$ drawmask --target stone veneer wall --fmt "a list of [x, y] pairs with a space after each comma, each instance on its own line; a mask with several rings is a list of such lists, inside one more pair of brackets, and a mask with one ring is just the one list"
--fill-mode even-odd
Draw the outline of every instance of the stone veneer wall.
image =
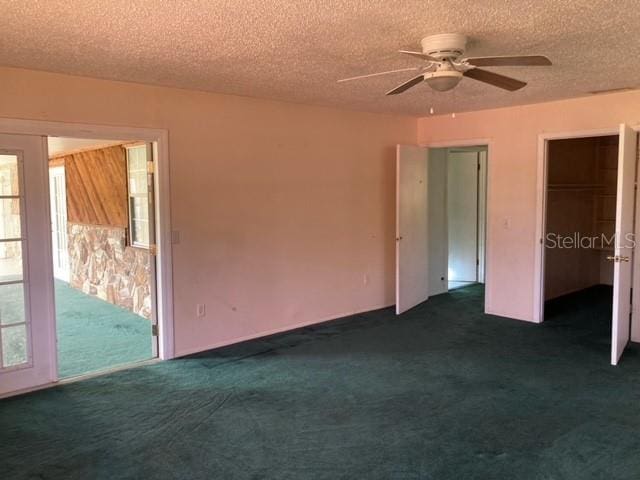
[[68, 241], [70, 272], [70, 284], [83, 292], [127, 309], [145, 318], [151, 318], [151, 301], [149, 281], [150, 274], [149, 255], [148, 250], [126, 246], [126, 228], [68, 223]]

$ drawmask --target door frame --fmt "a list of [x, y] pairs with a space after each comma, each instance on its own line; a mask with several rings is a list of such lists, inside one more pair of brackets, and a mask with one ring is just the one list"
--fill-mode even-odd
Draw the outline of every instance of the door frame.
[[[64, 165], [57, 165], [59, 166], [50, 167], [48, 172], [49, 176], [50, 192], [49, 190], [50, 197], [50, 201], [52, 200], [51, 189], [52, 172], [62, 172], [64, 195], [65, 202], [63, 207], [65, 220], [67, 218], [66, 197], [65, 169]], [[68, 252], [67, 250], [66, 266], [66, 270], [64, 273], [64, 278], [61, 279], [69, 283], [70, 272], [69, 271], [69, 263]], [[52, 209], [51, 216], [51, 225], [55, 224], [53, 218], [55, 212], [56, 216], [59, 212], [55, 209], [53, 209], [54, 204], [51, 204]], [[59, 244], [54, 239], [55, 235], [52, 235], [52, 248], [54, 247], [59, 251]], [[66, 224], [62, 228], [64, 229], [65, 245], [68, 245], [68, 233], [66, 229]], [[53, 270], [55, 279], [60, 277], [56, 277], [56, 267], [54, 266]], [[60, 225], [58, 225], [56, 220], [56, 226], [59, 231], [60, 229]]]
[[[0, 118], [0, 133], [81, 138], [98, 138], [107, 140], [144, 141], [155, 145], [157, 153], [154, 159], [155, 165], [155, 191], [156, 217], [155, 221], [157, 249], [156, 261], [157, 265], [156, 283], [158, 327], [158, 355], [161, 360], [173, 359], [175, 355], [174, 337], [172, 262], [172, 235], [170, 217], [170, 175], [169, 164], [168, 131], [163, 129], [60, 122], [6, 118]], [[47, 181], [47, 199], [50, 199], [49, 186]], [[47, 162], [48, 158], [43, 158], [42, 162]], [[49, 256], [53, 255], [49, 247]], [[54, 348], [53, 355], [58, 355]], [[57, 362], [53, 357], [50, 362]], [[49, 237], [47, 244], [52, 243]]]
[[447, 168], [449, 164], [449, 155], [453, 153], [472, 152], [477, 154], [477, 188], [476, 211], [477, 232], [476, 237], [476, 257], [477, 261], [476, 268], [476, 283], [485, 283], [485, 265], [486, 261], [485, 257], [486, 253], [485, 243], [486, 237], [486, 208], [487, 200], [486, 196], [487, 192], [487, 150], [486, 145], [475, 145], [467, 147], [452, 147], [444, 149], [446, 154]]
[[488, 223], [490, 218], [490, 198], [491, 192], [490, 185], [491, 179], [490, 168], [490, 160], [494, 145], [494, 140], [487, 138], [481, 138], [477, 139], [465, 139], [420, 143], [419, 146], [431, 149], [444, 148], [486, 147], [486, 156], [484, 160], [484, 191], [485, 195], [484, 204], [484, 240], [483, 244], [484, 250], [484, 262], [483, 269], [485, 290], [484, 288], [484, 313], [489, 314], [502, 315], [494, 311], [490, 299], [490, 295], [492, 280], [490, 268], [491, 262], [491, 251], [490, 247], [493, 243], [491, 237], [491, 232], [488, 227]]
[[544, 319], [544, 272], [545, 254], [544, 241], [546, 221], [546, 214], [548, 146], [549, 141], [556, 140], [597, 137], [619, 135], [620, 131], [619, 125], [609, 128], [552, 133], [538, 134], [536, 186], [536, 217], [534, 266], [533, 323], [542, 323]]

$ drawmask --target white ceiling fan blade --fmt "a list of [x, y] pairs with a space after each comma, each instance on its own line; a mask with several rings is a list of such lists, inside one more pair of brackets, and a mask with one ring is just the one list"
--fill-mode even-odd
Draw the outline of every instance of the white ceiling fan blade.
[[373, 77], [385, 75], [394, 73], [410, 71], [416, 71], [421, 69], [423, 67], [409, 67], [411, 68], [406, 68], [388, 71], [369, 74], [337, 80], [338, 83], [346, 82], [356, 80]]
[[398, 52], [403, 54], [408, 55], [432, 62], [437, 63], [441, 61], [436, 58], [430, 56], [421, 52], [408, 51], [404, 50], [401, 50]]
[[418, 84], [424, 81], [424, 74], [421, 74], [403, 83], [391, 90], [386, 93], [386, 95], [393, 95], [401, 93]]
[[545, 56], [539, 55], [529, 55], [525, 56], [504, 56], [482, 57], [473, 57], [465, 59], [466, 62], [471, 65], [480, 67], [495, 66], [547, 66], [552, 65], [551, 61]]

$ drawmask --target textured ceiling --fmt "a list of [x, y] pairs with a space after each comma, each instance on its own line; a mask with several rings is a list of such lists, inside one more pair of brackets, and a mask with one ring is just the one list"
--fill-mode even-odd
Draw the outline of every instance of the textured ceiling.
[[[94, 77], [342, 107], [358, 110], [424, 115], [433, 107], [436, 113], [482, 109], [587, 95], [590, 91], [640, 86], [640, 8], [637, 0], [474, 0], [401, 1], [357, 0], [51, 0], [44, 1], [0, 0], [0, 65], [44, 70]], [[451, 92], [435, 93], [424, 83], [401, 95], [386, 98], [384, 92], [411, 77], [412, 71], [338, 85], [336, 79], [420, 64], [395, 52], [400, 48], [417, 49], [422, 36], [449, 32], [463, 33], [471, 37], [467, 55], [546, 54], [555, 64], [551, 67], [494, 69], [530, 83], [522, 91], [508, 92], [466, 78]]]
[[48, 151], [49, 157], [72, 153], [79, 151], [97, 149], [119, 144], [123, 143], [122, 141], [114, 140], [84, 139], [78, 138], [56, 137], [48, 137]]

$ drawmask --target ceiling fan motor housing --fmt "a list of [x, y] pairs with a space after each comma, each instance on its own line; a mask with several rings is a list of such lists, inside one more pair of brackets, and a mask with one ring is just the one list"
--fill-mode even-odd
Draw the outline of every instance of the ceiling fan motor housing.
[[423, 53], [440, 60], [447, 59], [454, 59], [460, 57], [464, 54], [466, 48], [467, 36], [460, 34], [439, 34], [426, 37], [421, 40], [421, 44]]

